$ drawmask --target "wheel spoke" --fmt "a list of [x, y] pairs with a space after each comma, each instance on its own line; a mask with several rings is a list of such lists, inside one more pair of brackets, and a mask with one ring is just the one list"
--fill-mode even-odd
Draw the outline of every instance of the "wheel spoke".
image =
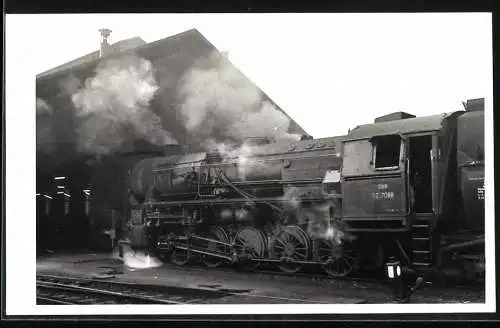
[[327, 263], [322, 264], [324, 271], [328, 274], [335, 277], [339, 277], [347, 275], [352, 272], [355, 268], [356, 256], [356, 250], [351, 248], [349, 244], [349, 249], [346, 249], [346, 245], [338, 246], [339, 245], [334, 245], [333, 241], [322, 241], [319, 248], [322, 256], [319, 257], [324, 261], [329, 258], [333, 258], [333, 262]]
[[276, 241], [282, 245], [284, 247], [286, 243], [280, 239], [276, 239]]
[[[225, 243], [229, 242], [228, 238], [226, 233], [222, 227], [213, 227], [208, 233], [204, 234], [206, 238], [221, 242], [225, 242]], [[202, 260], [206, 266], [212, 268], [220, 266], [224, 261], [223, 259], [208, 255], [202, 255]], [[215, 253], [225, 253], [226, 247], [217, 243], [212, 241], [207, 241], [207, 251]]]
[[299, 258], [302, 259], [306, 259], [307, 257], [307, 255], [305, 251], [303, 252], [295, 252], [295, 254], [299, 255]]
[[[283, 255], [288, 256], [297, 261], [307, 260], [310, 252], [309, 240], [307, 235], [299, 226], [286, 226], [276, 238], [273, 246], [271, 249], [273, 258], [278, 259]], [[283, 272], [293, 273], [299, 271], [303, 265], [299, 263], [295, 263], [281, 263], [277, 265]]]

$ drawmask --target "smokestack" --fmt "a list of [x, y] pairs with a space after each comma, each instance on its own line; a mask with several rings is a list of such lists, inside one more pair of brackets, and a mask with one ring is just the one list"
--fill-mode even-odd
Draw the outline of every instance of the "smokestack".
[[112, 31], [112, 30], [105, 28], [101, 29], [99, 29], [100, 34], [101, 34], [100, 53], [100, 57], [103, 57], [107, 55], [110, 48], [110, 44], [108, 42], [108, 38], [109, 38]]

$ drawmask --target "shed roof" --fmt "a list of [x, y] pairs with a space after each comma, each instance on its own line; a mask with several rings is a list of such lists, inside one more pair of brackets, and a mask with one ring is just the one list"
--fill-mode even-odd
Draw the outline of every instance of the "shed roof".
[[[161, 119], [165, 124], [165, 128], [181, 145], [186, 146], [186, 150], [191, 152], [201, 151], [200, 142], [189, 135], [185, 126], [179, 122], [179, 114], [173, 103], [176, 93], [177, 81], [199, 60], [211, 54], [218, 53], [218, 49], [213, 45], [195, 28], [163, 39], [117, 53], [113, 53], [103, 58], [87, 59], [71, 65], [63, 65], [57, 69], [38, 76], [36, 80], [37, 90], [37, 97], [44, 99], [54, 110], [54, 114], [45, 119], [46, 123], [37, 115], [37, 122], [40, 126], [50, 125], [54, 141], [71, 144], [76, 144], [76, 126], [71, 98], [64, 86], [68, 84], [69, 77], [82, 82], [93, 75], [101, 61], [133, 55], [141, 57], [152, 62], [155, 68], [155, 75], [160, 89], [150, 103], [150, 107]], [[259, 89], [263, 101], [268, 101], [290, 120], [289, 133], [307, 134], [288, 114], [270, 99], [266, 93]], [[240, 73], [252, 84], [256, 84], [236, 68], [235, 69]], [[124, 149], [132, 148], [127, 146], [129, 137], [124, 141]], [[213, 132], [221, 134], [221, 130]], [[232, 65], [230, 61], [227, 61], [228, 65]], [[54, 166], [55, 162], [49, 165]]]
[[402, 135], [414, 133], [437, 131], [442, 129], [443, 122], [448, 118], [456, 113], [461, 113], [461, 111], [457, 112], [452, 112], [429, 116], [417, 117], [392, 121], [369, 124], [358, 126], [350, 131], [347, 136], [347, 140], [363, 139], [375, 136], [398, 134], [402, 134]]
[[[172, 36], [139, 46], [135, 42], [134, 47], [123, 48], [124, 51], [114, 51], [108, 55], [102, 58], [95, 55], [100, 52], [92, 53], [83, 57], [61, 66], [37, 75], [37, 89], [43, 85], [55, 83], [71, 74], [75, 74], [83, 78], [89, 77], [98, 64], [102, 60], [107, 60], [131, 54], [137, 54], [162, 66], [169, 67], [173, 72], [173, 68], [181, 74], [192, 66], [196, 60], [203, 56], [213, 52], [220, 53], [216, 47], [212, 44], [196, 29], [191, 29]], [[268, 101], [286, 116], [290, 121], [290, 128], [291, 132], [301, 134], [307, 134], [303, 128], [301, 127], [280, 107], [264, 92], [259, 88], [263, 96], [263, 99]], [[183, 60], [176, 59], [178, 53], [182, 53]], [[119, 48], [117, 42], [111, 47]], [[248, 81], [248, 77], [238, 70]], [[143, 40], [137, 37], [132, 40], [138, 39]], [[253, 81], [249, 81], [254, 85]]]
[[[86, 55], [79, 57], [68, 62], [43, 72], [37, 75], [37, 80], [46, 77], [53, 77], [57, 73], [61, 72], [66, 73], [75, 67], [97, 62], [100, 58], [100, 50], [96, 50]], [[146, 42], [139, 37], [134, 37], [132, 38], [124, 39], [110, 45], [110, 46], [108, 51], [109, 55], [115, 54], [122, 53], [129, 50], [146, 44]]]

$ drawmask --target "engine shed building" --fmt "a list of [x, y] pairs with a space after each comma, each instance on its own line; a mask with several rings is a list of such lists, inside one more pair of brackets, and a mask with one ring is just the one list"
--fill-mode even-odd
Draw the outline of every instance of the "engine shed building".
[[[102, 233], [116, 225], [116, 214], [127, 200], [124, 198], [126, 186], [124, 179], [124, 171], [116, 168], [134, 156], [147, 156], [168, 153], [170, 149], [180, 149], [184, 152], [196, 152], [201, 150], [199, 140], [192, 138], [184, 124], [179, 123], [180, 113], [172, 101], [176, 91], [176, 83], [199, 59], [212, 55], [224, 57], [199, 31], [193, 29], [148, 44], [138, 37], [121, 41], [111, 45], [107, 43], [107, 37], [111, 31], [105, 29], [101, 31], [103, 37], [100, 49], [38, 75], [36, 81], [37, 113], [37, 234], [38, 249], [63, 247], [86, 248], [91, 244], [109, 244], [109, 234]], [[106, 158], [80, 152], [77, 146], [77, 135], [78, 119], [71, 96], [76, 84], [81, 86], [88, 79], [95, 75], [100, 63], [108, 59], [119, 59], [131, 55], [148, 60], [154, 68], [154, 77], [159, 88], [149, 104], [149, 108], [160, 117], [164, 129], [170, 132], [179, 145], [167, 145], [163, 147], [156, 147], [133, 135], [129, 136], [118, 150]], [[270, 103], [289, 118], [289, 133], [307, 135], [305, 131], [262, 91], [262, 99]], [[212, 138], [219, 139], [216, 130]], [[39, 102], [44, 104], [39, 110]]]

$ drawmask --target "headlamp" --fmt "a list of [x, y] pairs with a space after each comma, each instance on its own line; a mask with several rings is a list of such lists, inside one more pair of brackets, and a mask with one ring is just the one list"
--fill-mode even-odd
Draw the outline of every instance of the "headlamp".
[[400, 263], [399, 261], [391, 260], [390, 261], [386, 263], [386, 270], [388, 278], [392, 279], [397, 278], [401, 276], [401, 270]]

